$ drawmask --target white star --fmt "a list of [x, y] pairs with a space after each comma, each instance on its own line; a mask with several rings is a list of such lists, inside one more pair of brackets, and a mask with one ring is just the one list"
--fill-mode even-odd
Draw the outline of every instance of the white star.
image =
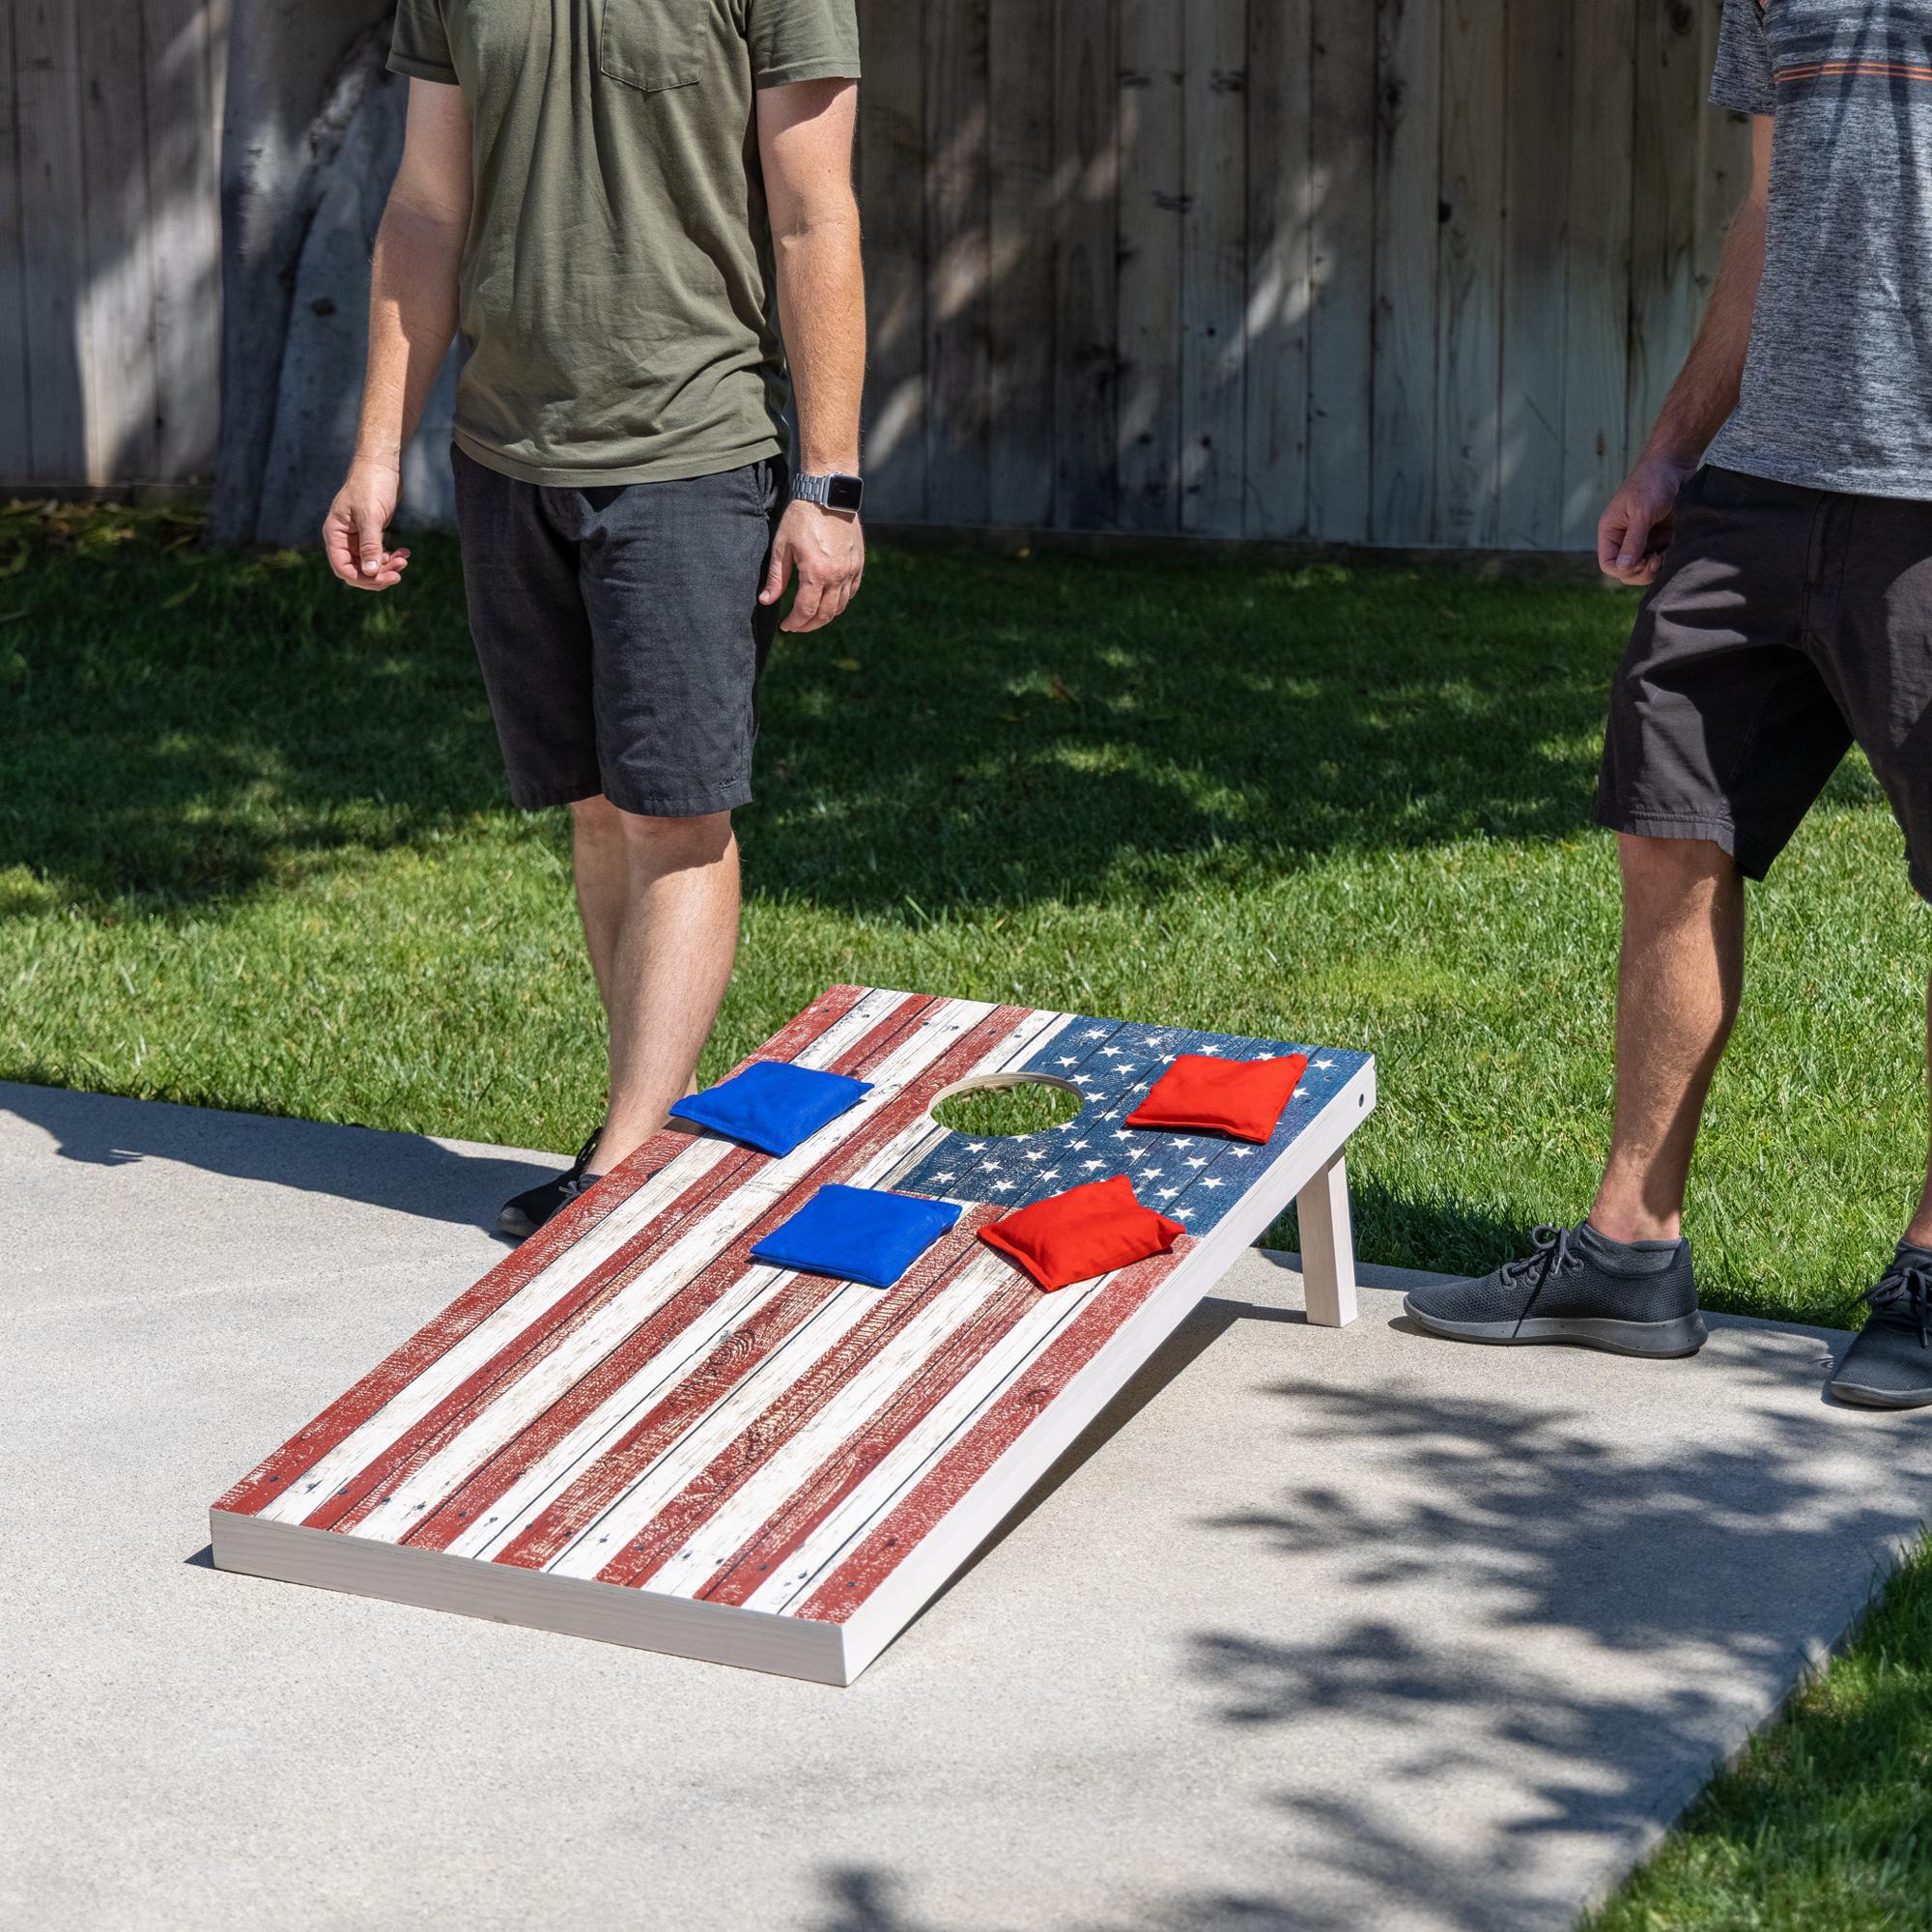
[[983, 1151], [984, 1143], [977, 1143], [975, 1144], [969, 1144], [965, 1150], [970, 1153], [977, 1153]]
[[1046, 1156], [1042, 1151], [1026, 1151], [1024, 1156], [1027, 1160], [1037, 1163], [1044, 1160]]
[[1176, 1059], [1176, 1055], [1171, 1053], [1161, 1055], [1160, 1058], [1163, 1063], [1170, 1064]]
[[1118, 1110], [1102, 1112], [1098, 1118], [1104, 1121], [1110, 1121], [1118, 1118]]
[[1143, 1159], [1148, 1151], [1144, 1147], [1127, 1150], [1127, 1156], [1130, 1160], [1137, 1161]]
[[1084, 1151], [1089, 1145], [1088, 1141], [1084, 1140], [1076, 1140], [1071, 1143], [1072, 1149], [1076, 1151]]
[[1092, 1171], [1101, 1167], [1105, 1164], [1097, 1159], [1092, 1159], [1080, 1164], [1084, 1171]]
[[1298, 1099], [1304, 1096], [1306, 1090], [1305, 1086], [1298, 1085], [1294, 1091], [1291, 1097], [1294, 1099]]
[[1184, 1149], [1191, 1146], [1194, 1142], [1190, 1136], [1177, 1139], [1174, 1143], [1176, 1147]]
[[1206, 1157], [1189, 1157], [1186, 1164], [1191, 1167], [1198, 1168], [1205, 1166], [1207, 1162]]
[[953, 1178], [953, 1172], [941, 1172], [934, 1177], [936, 1180], [942, 1183], [950, 1182]]
[[1191, 1218], [1194, 1211], [1191, 1208], [1179, 1207], [1174, 1210], [1175, 1219], [1185, 1220]]
[[1201, 1183], [1205, 1188], [1213, 1189], [1220, 1187], [1223, 1183], [1220, 1179], [1211, 1178], [1205, 1178]]
[[1320, 1060], [1313, 1063], [1318, 1069], [1324, 1070], [1329, 1069], [1335, 1064], [1330, 1060]]
[[1221, 1050], [1218, 1046], [1210, 1044], [1203, 1044], [1194, 1050], [1203, 1055], [1217, 1055]]
[[1057, 1179], [1059, 1174], [1059, 1168], [1045, 1170], [1039, 1178], [1043, 1181], [1051, 1181]]
[[1014, 1186], [1013, 1182], [1002, 1179], [993, 1183], [995, 1191], [1011, 1191]]
[[1164, 1171], [1160, 1169], [1144, 1170], [1144, 1179], [1151, 1179], [1159, 1178]]
[[1064, 1066], [1070, 1066], [1078, 1064], [1078, 1056], [1063, 1056], [1058, 1059], [1058, 1064]]
[[1265, 1062], [1273, 1060], [1276, 1056], [1271, 1052], [1265, 1052], [1256, 1056], [1257, 1062]]
[[1101, 1049], [1102, 1057], [1117, 1058], [1122, 1057], [1122, 1050], [1112, 1046]]
[[1125, 1141], [1132, 1138], [1132, 1132], [1128, 1129], [1116, 1129], [1112, 1137], [1119, 1141]]
[[1179, 1190], [1176, 1188], [1171, 1187], [1159, 1190], [1161, 1199], [1172, 1199]]
[[1250, 1148], [1242, 1148], [1232, 1151], [1235, 1158], [1245, 1159], [1252, 1157], [1254, 1150]]
[[1105, 1038], [1107, 1030], [1104, 1028], [1094, 1028], [1086, 1031], [1083, 1037], [1093, 1039]]
[[1080, 1085], [1094, 1085], [1094, 1076], [1082, 1073], [1072, 1076], [1074, 1083]]

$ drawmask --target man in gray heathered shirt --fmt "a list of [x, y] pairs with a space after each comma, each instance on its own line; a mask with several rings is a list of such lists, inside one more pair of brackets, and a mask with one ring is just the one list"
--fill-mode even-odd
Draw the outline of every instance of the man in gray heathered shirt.
[[[1902, 828], [1913, 888], [1932, 899], [1932, 0], [1726, 0], [1712, 101], [1753, 117], [1753, 182], [1731, 228], [1706, 320], [1637, 464], [1600, 522], [1600, 563], [1624, 582], [1650, 586], [1612, 693], [1597, 815], [1618, 833], [1625, 898], [1616, 1027], [1617, 1087], [1612, 1144], [1594, 1207], [1577, 1227], [1538, 1229], [1534, 1253], [1486, 1277], [1419, 1291], [1407, 1310], [1424, 1328], [1478, 1342], [1575, 1342], [1641, 1354], [1688, 1355], [1705, 1339], [1681, 1209], [1703, 1101], [1737, 1011], [1743, 977], [1744, 877], [1762, 878], [1853, 742], [1862, 747]], [[1839, 1396], [1888, 1407], [1932, 1405], [1932, 1179], [1873, 1289], [1865, 1325], [1832, 1373]]]

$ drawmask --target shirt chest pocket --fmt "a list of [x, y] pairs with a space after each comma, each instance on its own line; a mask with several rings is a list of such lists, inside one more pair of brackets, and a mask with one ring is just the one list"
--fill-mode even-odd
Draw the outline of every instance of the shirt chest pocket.
[[599, 0], [599, 62], [602, 73], [628, 86], [649, 92], [693, 85], [700, 78], [712, 0]]

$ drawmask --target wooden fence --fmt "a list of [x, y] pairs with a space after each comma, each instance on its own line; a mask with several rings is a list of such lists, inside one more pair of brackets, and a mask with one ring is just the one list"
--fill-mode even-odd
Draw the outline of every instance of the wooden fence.
[[[1747, 129], [1702, 103], [1721, 0], [859, 0], [866, 60], [859, 163], [873, 328], [867, 463], [877, 520], [1492, 548], [1580, 548], [1687, 347], [1747, 164]], [[0, 483], [111, 484], [207, 477], [218, 407], [216, 119], [224, 39], [214, 0], [0, 0]]]
[[206, 480], [213, 465], [218, 411], [219, 293], [218, 127], [225, 42], [223, 0], [0, 0], [0, 485], [97, 485]]

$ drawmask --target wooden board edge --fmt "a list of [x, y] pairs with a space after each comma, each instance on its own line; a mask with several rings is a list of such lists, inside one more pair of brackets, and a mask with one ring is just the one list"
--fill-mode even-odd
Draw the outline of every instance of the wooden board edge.
[[1371, 1055], [1194, 1251], [1073, 1377], [1065, 1388], [846, 1621], [846, 1664], [854, 1680], [897, 1637], [1058, 1461], [1200, 1301], [1208, 1295], [1240, 1250], [1250, 1245], [1344, 1147], [1377, 1103], [1376, 1063]]
[[214, 1568], [465, 1615], [842, 1687], [857, 1674], [848, 1665], [849, 1643], [839, 1627], [498, 1564], [211, 1509], [209, 1529]]

